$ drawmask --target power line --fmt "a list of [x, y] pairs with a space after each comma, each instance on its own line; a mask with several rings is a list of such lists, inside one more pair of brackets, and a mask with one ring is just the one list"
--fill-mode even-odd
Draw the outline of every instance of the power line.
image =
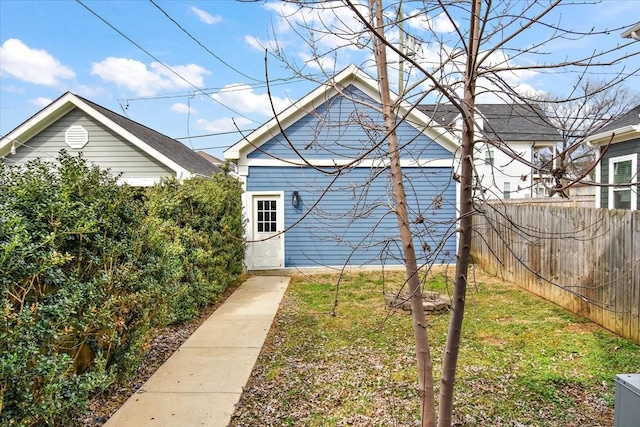
[[252, 77], [232, 66], [217, 55], [208, 48], [183, 27], [173, 18], [161, 7], [153, 0], [149, 0], [151, 4], [152, 4], [159, 10], [172, 22], [189, 37], [205, 50], [216, 59], [230, 69], [247, 78], [256, 82], [260, 82], [261, 81]]
[[241, 130], [243, 129], [240, 130], [230, 131], [205, 134], [192, 136], [180, 137], [173, 138], [173, 139], [180, 140], [185, 139], [189, 139], [193, 138], [193, 139], [206, 137], [219, 136], [234, 134], [239, 133], [249, 133], [255, 131], [255, 129], [247, 129]]
[[[253, 84], [247, 84], [243, 83], [241, 84], [237, 84], [220, 87], [213, 87], [201, 89], [199, 90], [208, 95], [215, 94], [224, 90], [225, 93], [232, 92], [240, 92], [246, 90], [241, 86], [248, 86], [254, 89], [267, 88], [267, 83]], [[192, 90], [187, 92], [176, 92], [163, 95], [143, 96], [120, 99], [124, 101], [136, 101], [168, 99], [189, 97], [193, 95]], [[282, 86], [297, 81], [308, 81], [304, 78], [289, 78], [287, 79], [275, 79], [276, 83], [270, 83], [269, 86]]]
[[156, 57], [118, 29], [97, 13], [82, 2], [82, 0], [75, 0], [78, 3], [100, 20], [115, 31], [120, 35], [139, 49], [157, 62], [179, 78], [194, 88], [200, 93], [206, 96], [224, 108], [243, 118], [257, 123], [257, 121], [236, 111], [208, 94], [174, 70]]

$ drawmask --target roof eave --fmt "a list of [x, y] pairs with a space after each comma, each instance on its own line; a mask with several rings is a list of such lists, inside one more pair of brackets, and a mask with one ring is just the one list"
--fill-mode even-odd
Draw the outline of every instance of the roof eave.
[[7, 155], [10, 151], [13, 144], [17, 144], [16, 148], [27, 142], [41, 131], [45, 129], [52, 123], [76, 107], [72, 101], [74, 97], [72, 93], [67, 92], [59, 98], [41, 110], [2, 138], [0, 141], [0, 156]]
[[327, 94], [333, 92], [336, 85], [344, 85], [354, 78], [358, 69], [355, 65], [350, 65], [327, 82], [319, 86], [299, 100], [293, 103], [283, 111], [235, 144], [224, 151], [224, 159], [235, 160], [239, 159], [241, 155], [258, 147], [275, 133], [280, 133], [280, 129], [288, 127], [288, 125], [296, 121], [312, 105], [319, 104], [327, 98]]
[[[353, 83], [357, 83], [358, 88], [374, 99], [380, 101], [380, 93], [376, 82], [359, 68], [354, 65], [350, 65], [331, 79], [291, 105], [280, 114], [269, 121], [240, 141], [224, 151], [224, 158], [230, 160], [237, 160], [259, 146], [270, 138], [279, 133], [304, 115], [307, 111], [316, 107], [338, 92], [336, 86], [345, 87]], [[453, 152], [457, 149], [452, 134], [424, 113], [404, 102], [400, 108], [410, 112], [410, 116], [416, 123], [435, 124], [421, 131]]]
[[20, 145], [25, 143], [34, 136], [75, 107], [80, 109], [93, 118], [108, 127], [141, 150], [159, 161], [180, 176], [191, 177], [193, 173], [158, 151], [134, 135], [99, 112], [72, 93], [68, 92], [43, 109], [6, 136], [0, 141], [0, 157], [9, 153], [13, 142], [17, 142]]
[[599, 145], [608, 144], [609, 142], [614, 143], [627, 140], [635, 134], [637, 134], [640, 138], [640, 123], [634, 125], [630, 125], [609, 131], [596, 134], [589, 137], [585, 139], [585, 143], [592, 145]]
[[640, 40], [640, 22], [639, 22], [633, 26], [629, 29], [622, 33], [621, 36], [623, 38], [631, 38], [635, 40]]

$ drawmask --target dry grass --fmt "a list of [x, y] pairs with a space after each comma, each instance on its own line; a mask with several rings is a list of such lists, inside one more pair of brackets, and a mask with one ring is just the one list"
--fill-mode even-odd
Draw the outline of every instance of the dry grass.
[[[416, 377], [410, 315], [388, 311], [384, 302], [384, 292], [402, 287], [402, 273], [392, 273], [383, 278], [379, 273], [353, 273], [342, 278], [339, 287], [337, 275], [317, 275], [293, 279], [253, 373], [230, 426], [414, 426], [418, 421], [418, 403], [415, 385]], [[617, 373], [640, 372], [640, 359], [637, 346], [520, 289], [487, 276], [477, 275], [475, 285], [469, 290], [455, 397], [455, 416], [459, 426], [599, 426], [613, 424], [614, 379]], [[439, 374], [448, 319], [448, 314], [429, 318], [429, 331], [436, 378]], [[452, 285], [441, 272], [425, 280], [425, 289], [447, 293]], [[331, 316], [337, 294], [336, 317]]]

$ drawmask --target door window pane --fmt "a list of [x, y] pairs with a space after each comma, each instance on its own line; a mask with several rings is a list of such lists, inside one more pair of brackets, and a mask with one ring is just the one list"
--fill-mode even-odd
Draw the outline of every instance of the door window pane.
[[256, 223], [258, 232], [277, 232], [277, 221], [276, 200], [269, 200], [261, 201], [261, 200], [257, 202], [257, 213], [256, 217], [257, 219]]

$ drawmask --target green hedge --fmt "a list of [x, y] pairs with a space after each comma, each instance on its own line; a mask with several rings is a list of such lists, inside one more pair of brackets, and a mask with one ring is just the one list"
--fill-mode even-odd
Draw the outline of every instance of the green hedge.
[[0, 283], [3, 317], [0, 327], [0, 425], [64, 425], [73, 414], [87, 406], [91, 393], [104, 388], [112, 382], [126, 379], [136, 366], [155, 328], [176, 321], [189, 320], [241, 274], [244, 247], [242, 240], [241, 187], [237, 181], [224, 175], [186, 181], [183, 185], [171, 180], [145, 191], [119, 185], [116, 177], [62, 151], [56, 164], [36, 160], [23, 167], [0, 165]]

